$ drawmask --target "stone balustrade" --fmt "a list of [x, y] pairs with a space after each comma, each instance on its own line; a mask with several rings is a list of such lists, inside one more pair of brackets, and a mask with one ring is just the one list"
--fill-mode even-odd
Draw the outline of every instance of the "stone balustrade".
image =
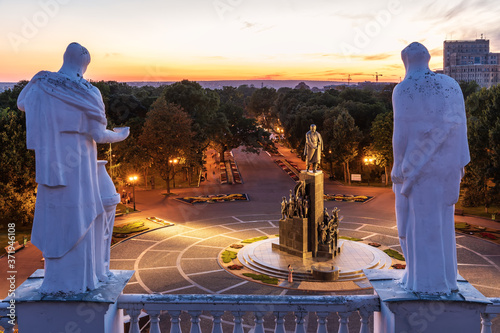
[[[190, 328], [190, 332], [202, 332], [200, 318], [209, 319], [212, 323], [210, 328], [211, 332], [222, 333], [222, 324], [231, 325], [233, 332], [243, 333], [248, 326], [253, 326], [251, 331], [263, 333], [272, 329], [276, 332], [285, 333], [285, 316], [294, 320], [295, 332], [307, 332], [305, 319], [307, 315], [313, 313], [309, 318], [316, 318], [317, 322], [316, 327], [317, 332], [327, 332], [328, 318], [333, 313], [338, 314], [338, 332], [343, 333], [349, 332], [348, 327], [348, 318], [354, 313], [358, 312], [360, 320], [359, 333], [370, 333], [368, 322], [373, 313], [380, 310], [379, 298], [374, 295], [350, 296], [281, 296], [259, 295], [176, 295], [126, 294], [120, 296], [118, 300], [118, 307], [125, 310], [130, 317], [130, 326], [129, 333], [140, 333], [139, 318], [145, 315], [149, 315], [149, 333], [160, 333], [160, 315], [166, 313], [170, 316], [170, 332], [187, 332], [181, 326]], [[492, 333], [491, 322], [500, 312], [500, 298], [489, 298], [491, 303], [481, 315], [481, 333]], [[3, 327], [5, 333], [14, 333], [14, 326], [9, 324], [9, 303], [0, 303], [0, 327]], [[290, 325], [287, 320], [287, 330]], [[232, 318], [230, 322], [226, 318]]]
[[492, 325], [491, 320], [494, 318], [500, 313], [500, 298], [489, 298], [489, 301], [493, 303], [489, 305], [488, 305], [485, 312], [481, 314], [481, 327], [482, 325], [481, 333], [492, 333], [491, 326]]
[[[128, 294], [119, 296], [118, 307], [124, 309], [130, 317], [130, 328], [129, 333], [140, 333], [139, 317], [143, 311], [150, 316], [150, 332], [161, 333], [159, 320], [160, 312], [165, 311], [170, 315], [170, 332], [181, 332], [180, 317], [183, 312], [190, 316], [190, 332], [201, 332], [200, 316], [209, 317], [212, 322], [211, 332], [222, 332], [222, 315], [225, 322], [230, 318], [233, 332], [244, 333], [244, 326], [252, 326], [254, 332], [262, 332], [271, 329], [275, 332], [285, 333], [285, 315], [294, 320], [295, 332], [307, 332], [305, 318], [310, 313], [314, 313], [317, 321], [317, 332], [327, 332], [327, 317], [332, 313], [338, 313], [338, 332], [348, 332], [348, 318], [355, 312], [359, 313], [360, 321], [360, 333], [369, 333], [368, 321], [373, 312], [380, 310], [379, 298], [373, 295], [365, 296], [300, 296], [222, 295], [154, 295]], [[291, 331], [288, 327], [286, 331]]]

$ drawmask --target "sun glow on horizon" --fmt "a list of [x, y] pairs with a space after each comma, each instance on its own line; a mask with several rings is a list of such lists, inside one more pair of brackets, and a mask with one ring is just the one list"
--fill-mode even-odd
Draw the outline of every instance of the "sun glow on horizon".
[[69, 42], [77, 41], [91, 52], [92, 60], [85, 77], [94, 80], [136, 81], [221, 80], [305, 80], [328, 81], [375, 81], [375, 73], [379, 74], [379, 82], [398, 82], [404, 75], [404, 67], [400, 58], [400, 51], [413, 40], [425, 44], [431, 54], [431, 69], [442, 69], [442, 46], [445, 39], [476, 39], [478, 33], [483, 33], [490, 41], [491, 52], [500, 49], [500, 23], [497, 19], [500, 9], [493, 0], [480, 0], [457, 4], [451, 0], [425, 1], [411, 3], [395, 0], [355, 3], [333, 3], [327, 0], [310, 2], [295, 0], [264, 1], [232, 0], [200, 1], [192, 0], [184, 2], [147, 0], [140, 4], [132, 1], [112, 2], [92, 0], [81, 2], [62, 0], [31, 0], [20, 2], [8, 1], [0, 2], [0, 12], [4, 14], [0, 26], [5, 33], [0, 48], [0, 82], [13, 82], [30, 78], [40, 70], [58, 71], [62, 63], [62, 55]]

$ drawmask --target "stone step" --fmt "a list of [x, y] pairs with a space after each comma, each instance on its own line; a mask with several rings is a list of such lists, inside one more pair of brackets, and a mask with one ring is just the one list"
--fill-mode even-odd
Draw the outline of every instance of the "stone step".
[[[261, 274], [265, 274], [276, 278], [285, 279], [288, 277], [288, 271], [283, 264], [267, 262], [261, 262], [262, 253], [262, 249], [259, 250], [259, 257], [255, 253], [259, 246], [259, 242], [253, 244], [249, 244], [239, 251], [238, 258], [241, 263], [249, 269]], [[374, 254], [373, 262], [358, 269], [354, 270], [341, 270], [339, 273], [339, 279], [335, 281], [358, 281], [366, 279], [362, 270], [363, 269], [388, 269], [392, 264], [392, 259], [379, 250], [369, 248], [373, 253], [380, 253], [378, 254]], [[302, 271], [295, 269], [294, 274], [294, 280], [301, 281], [322, 282], [314, 278], [311, 271]], [[276, 257], [276, 249], [271, 249], [268, 255]], [[283, 253], [283, 256], [277, 256], [282, 260], [285, 258], [289, 258], [289, 254]], [[364, 244], [362, 245], [365, 249], [369, 245]], [[273, 240], [268, 240], [264, 242], [273, 242]]]

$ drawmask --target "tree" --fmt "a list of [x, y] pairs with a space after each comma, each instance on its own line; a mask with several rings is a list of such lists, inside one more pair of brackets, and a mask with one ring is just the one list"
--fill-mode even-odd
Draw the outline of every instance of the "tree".
[[204, 153], [214, 135], [220, 131], [216, 112], [219, 107], [219, 97], [217, 93], [209, 89], [204, 89], [196, 82], [184, 80], [175, 83], [166, 87], [163, 93], [166, 102], [177, 104], [189, 115], [192, 120], [192, 126], [191, 130], [194, 140], [189, 162], [199, 167], [202, 167]]
[[269, 139], [269, 134], [261, 128], [257, 126], [255, 119], [245, 117], [243, 108], [231, 102], [228, 102], [221, 105], [217, 113], [219, 121], [218, 131], [212, 140], [214, 145], [219, 153], [222, 161], [224, 161], [224, 152], [244, 145], [244, 151], [252, 153], [259, 153], [260, 151], [261, 143], [266, 143]]
[[300, 83], [296, 85], [294, 89], [299, 89], [310, 90], [310, 87], [304, 82], [300, 82]]
[[277, 95], [276, 90], [272, 88], [263, 87], [263, 88], [255, 90], [251, 97], [247, 108], [250, 113], [255, 116], [266, 129], [271, 129], [277, 119], [272, 113], [272, 108]]
[[467, 206], [477, 206], [484, 205], [487, 209], [492, 203], [499, 204], [500, 180], [500, 106], [500, 86], [498, 85], [488, 89], [484, 88], [477, 92], [470, 95], [466, 101], [466, 108], [468, 119], [468, 139], [471, 161], [465, 168], [466, 172], [464, 178], [463, 183], [465, 191], [463, 200], [463, 204]]
[[35, 202], [35, 192], [36, 188], [35, 175], [35, 163], [34, 152], [26, 148], [26, 138], [25, 117], [24, 112], [17, 110], [12, 110], [6, 108], [0, 110], [0, 145], [2, 148], [0, 151], [0, 191], [1, 195], [0, 206], [0, 224], [5, 225], [10, 222], [19, 222], [26, 225], [33, 221]]
[[349, 164], [358, 154], [358, 147], [361, 136], [361, 132], [357, 126], [355, 125], [353, 117], [350, 116], [348, 111], [338, 106], [336, 109], [339, 115], [335, 116], [336, 112], [331, 113], [329, 117], [324, 121], [322, 134], [324, 142], [324, 150], [329, 153], [336, 162], [343, 165], [344, 169], [344, 180], [350, 184], [350, 177]]
[[167, 186], [167, 193], [170, 193], [170, 181], [174, 175], [175, 177], [173, 160], [182, 158], [186, 159], [189, 158], [193, 148], [193, 143], [194, 134], [192, 131], [192, 121], [188, 114], [179, 106], [166, 101], [164, 97], [160, 97], [152, 106], [150, 111], [148, 112], [145, 124], [139, 140], [156, 167], [158, 168], [160, 175], [166, 182]]
[[384, 167], [385, 179], [385, 183], [387, 186], [390, 172], [389, 171], [389, 167], [391, 167], [393, 163], [393, 149], [392, 145], [393, 127], [393, 111], [378, 114], [371, 126], [371, 131], [372, 143], [369, 148], [376, 158], [376, 164]]
[[464, 100], [468, 100], [467, 99], [470, 95], [475, 93], [479, 91], [481, 87], [480, 86], [476, 81], [463, 81], [462, 79], [459, 83], [461, 89], [464, 96]]

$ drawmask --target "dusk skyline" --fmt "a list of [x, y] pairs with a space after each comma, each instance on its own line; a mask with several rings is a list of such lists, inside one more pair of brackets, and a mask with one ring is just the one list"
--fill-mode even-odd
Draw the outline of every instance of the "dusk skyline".
[[56, 71], [60, 68], [65, 47], [71, 42], [78, 42], [89, 50], [93, 59], [84, 78], [95, 80], [135, 81], [222, 80], [313, 80], [346, 81], [349, 74], [352, 81], [375, 81], [375, 74], [379, 73], [379, 81], [398, 82], [405, 75], [399, 52], [413, 40], [423, 43], [432, 55], [430, 69], [442, 69], [443, 40], [473, 40], [482, 36], [490, 41], [491, 52], [500, 51], [500, 7], [493, 0], [433, 1], [412, 2], [408, 1], [357, 1], [347, 2], [320, 0], [311, 1], [285, 0], [274, 1], [222, 0], [197, 1], [191, 0], [181, 2], [148, 0], [140, 3], [132, 1], [90, 1], [54, 0], [22, 1], [7, 0], [0, 2], [0, 27], [4, 32], [0, 46], [0, 82], [14, 82], [30, 78], [40, 70]]

